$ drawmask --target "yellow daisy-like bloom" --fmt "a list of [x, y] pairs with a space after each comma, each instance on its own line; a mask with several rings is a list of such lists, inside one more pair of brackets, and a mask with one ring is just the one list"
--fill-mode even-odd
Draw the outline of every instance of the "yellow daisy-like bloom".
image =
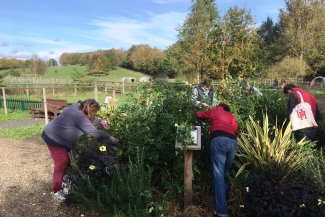
[[305, 208], [305, 204], [302, 204], [298, 206], [301, 208]]
[[105, 152], [106, 150], [106, 146], [100, 146], [99, 149], [101, 152]]
[[245, 206], [241, 204], [242, 205], [239, 205], [240, 208], [244, 208]]
[[94, 170], [96, 167], [94, 165], [90, 165], [89, 168], [90, 170]]
[[246, 192], [250, 192], [250, 188], [248, 187], [246, 187]]

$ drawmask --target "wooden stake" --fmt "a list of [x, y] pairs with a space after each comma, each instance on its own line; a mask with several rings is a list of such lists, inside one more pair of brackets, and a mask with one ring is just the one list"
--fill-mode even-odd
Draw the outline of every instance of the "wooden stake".
[[6, 116], [7, 114], [7, 107], [6, 100], [5, 89], [6, 88], [2, 87], [3, 99], [4, 105], [4, 109]]
[[46, 90], [47, 89], [43, 88], [43, 96], [44, 106], [45, 120], [45, 125], [49, 124], [48, 123], [48, 112], [46, 98]]
[[192, 198], [193, 194], [192, 189], [192, 181], [193, 173], [192, 169], [193, 151], [191, 150], [187, 150], [185, 151], [184, 168], [184, 210], [188, 207], [192, 205]]

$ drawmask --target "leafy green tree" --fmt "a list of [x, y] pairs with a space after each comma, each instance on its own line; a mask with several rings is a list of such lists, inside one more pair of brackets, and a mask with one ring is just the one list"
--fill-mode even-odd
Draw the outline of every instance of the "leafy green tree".
[[280, 17], [280, 21], [281, 27], [283, 31], [283, 38], [284, 42], [282, 44], [287, 43], [287, 55], [298, 58], [302, 60], [305, 59], [311, 67], [315, 70], [322, 66], [320, 65], [325, 59], [324, 51], [325, 31], [325, 0], [286, 0], [286, 9], [281, 11]]
[[194, 80], [201, 81], [202, 76], [211, 74], [214, 60], [212, 57], [212, 49], [213, 45], [212, 34], [216, 25], [216, 21], [219, 17], [214, 0], [194, 0], [192, 5], [191, 10], [184, 23], [178, 30], [178, 40], [172, 48], [169, 48], [174, 50], [168, 54], [170, 55], [168, 58], [175, 68], [183, 74], [187, 75], [190, 80]]
[[263, 67], [267, 67], [273, 64], [281, 59], [286, 52], [285, 51], [285, 47], [280, 45], [279, 41], [280, 41], [282, 34], [282, 32], [279, 24], [274, 22], [269, 16], [266, 21], [264, 21], [257, 31], [257, 33], [260, 39], [260, 56], [261, 64], [263, 64]]
[[257, 56], [259, 48], [258, 47], [258, 40], [254, 26], [254, 21], [250, 11], [246, 9], [235, 7], [229, 9], [222, 19], [215, 31], [214, 36], [214, 58], [216, 62], [216, 69], [217, 77], [225, 78], [226, 77], [246, 77], [251, 76], [258, 66]]

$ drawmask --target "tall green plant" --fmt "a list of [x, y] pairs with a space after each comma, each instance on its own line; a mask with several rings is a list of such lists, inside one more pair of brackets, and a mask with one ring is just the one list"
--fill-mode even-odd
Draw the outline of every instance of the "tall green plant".
[[265, 114], [263, 120], [262, 127], [259, 122], [250, 117], [248, 122], [246, 124], [246, 129], [247, 133], [243, 133], [240, 135], [238, 140], [239, 144], [236, 164], [239, 169], [237, 175], [241, 173], [248, 165], [251, 170], [259, 170], [273, 162], [275, 162], [279, 164], [288, 165], [288, 173], [301, 169], [311, 161], [313, 157], [313, 150], [307, 147], [313, 144], [301, 139], [297, 144], [292, 136], [292, 131], [289, 123], [285, 128], [284, 123], [281, 128], [276, 126], [271, 130], [267, 114]]

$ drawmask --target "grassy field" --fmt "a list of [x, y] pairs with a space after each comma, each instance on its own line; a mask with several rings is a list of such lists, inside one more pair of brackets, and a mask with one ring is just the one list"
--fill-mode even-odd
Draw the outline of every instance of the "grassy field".
[[10, 110], [10, 108], [7, 112], [7, 114], [6, 116], [3, 109], [0, 109], [0, 122], [4, 121], [17, 120], [28, 117], [30, 117], [30, 115], [28, 111], [14, 110]]
[[0, 130], [0, 138], [11, 138], [19, 140], [23, 140], [25, 139], [33, 136], [40, 133], [43, 130], [44, 126], [45, 125], [34, 125], [36, 126], [31, 126], [16, 128], [11, 128]]
[[[73, 78], [73, 74], [74, 72], [78, 72], [82, 74], [86, 74], [89, 72], [88, 71], [87, 67], [78, 65], [68, 65], [70, 66], [65, 66], [49, 67], [45, 75], [43, 76], [46, 78], [54, 78], [59, 79], [57, 78], [64, 79], [62, 78], [71, 79]], [[133, 77], [137, 79], [137, 80], [141, 77], [143, 77], [148, 76], [142, 73], [134, 71], [119, 67], [116, 69], [108, 72], [108, 74], [104, 76], [91, 76], [92, 79], [99, 80], [120, 81], [124, 77]]]

